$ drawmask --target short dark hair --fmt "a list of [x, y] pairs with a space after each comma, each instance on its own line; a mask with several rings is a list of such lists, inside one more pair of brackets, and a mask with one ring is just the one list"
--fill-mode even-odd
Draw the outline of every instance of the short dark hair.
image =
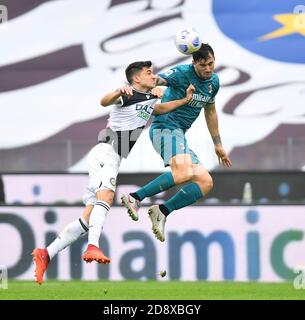
[[125, 74], [127, 79], [130, 84], [132, 83], [132, 79], [134, 75], [140, 71], [145, 67], [149, 68], [152, 66], [152, 62], [150, 61], [137, 61], [128, 65], [128, 66], [125, 70]]
[[203, 59], [203, 60], [207, 60], [207, 59], [209, 56], [210, 53], [215, 59], [214, 51], [212, 47], [207, 43], [202, 43], [202, 44], [199, 50], [195, 51], [192, 55], [193, 59], [195, 62], [199, 61]]

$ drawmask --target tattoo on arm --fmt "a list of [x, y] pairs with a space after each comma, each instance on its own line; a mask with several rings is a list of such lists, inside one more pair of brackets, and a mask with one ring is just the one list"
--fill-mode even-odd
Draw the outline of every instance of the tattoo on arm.
[[212, 139], [214, 143], [214, 145], [221, 144], [221, 139], [220, 135], [216, 135], [218, 136], [212, 136]]

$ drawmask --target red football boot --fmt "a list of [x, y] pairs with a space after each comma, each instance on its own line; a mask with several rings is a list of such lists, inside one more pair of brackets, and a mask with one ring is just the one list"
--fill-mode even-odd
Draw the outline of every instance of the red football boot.
[[90, 244], [89, 244], [86, 251], [85, 252], [82, 256], [82, 259], [87, 262], [91, 263], [93, 261], [97, 261], [98, 263], [102, 263], [107, 264], [111, 262], [111, 260], [107, 257], [104, 254], [101, 249], [100, 249], [94, 245]]
[[46, 270], [50, 261], [49, 255], [47, 249], [35, 248], [32, 253], [34, 264], [35, 262], [35, 274], [38, 284], [41, 285], [43, 281], [43, 277]]

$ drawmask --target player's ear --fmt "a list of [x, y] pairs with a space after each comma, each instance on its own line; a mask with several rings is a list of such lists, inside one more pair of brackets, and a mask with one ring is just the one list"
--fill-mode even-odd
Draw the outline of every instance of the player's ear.
[[140, 82], [140, 77], [138, 75], [134, 75], [133, 78], [133, 82], [138, 83]]

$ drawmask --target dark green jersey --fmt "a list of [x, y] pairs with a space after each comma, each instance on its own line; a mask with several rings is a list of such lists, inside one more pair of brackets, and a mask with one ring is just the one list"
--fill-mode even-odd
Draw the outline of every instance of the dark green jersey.
[[210, 104], [215, 102], [215, 97], [219, 89], [219, 80], [217, 75], [213, 73], [211, 78], [207, 80], [200, 79], [197, 75], [192, 64], [187, 64], [183, 65], [179, 65], [164, 73], [159, 74], [159, 76], [166, 80], [168, 87], [165, 92], [161, 102], [165, 102], [183, 98], [186, 94], [186, 90], [190, 84], [194, 85], [196, 90], [193, 94], [193, 97], [189, 104], [178, 108], [171, 112], [161, 115], [156, 115], [151, 126], [158, 128], [167, 128], [171, 129], [180, 128], [184, 130], [189, 129], [198, 116], [203, 108]]

